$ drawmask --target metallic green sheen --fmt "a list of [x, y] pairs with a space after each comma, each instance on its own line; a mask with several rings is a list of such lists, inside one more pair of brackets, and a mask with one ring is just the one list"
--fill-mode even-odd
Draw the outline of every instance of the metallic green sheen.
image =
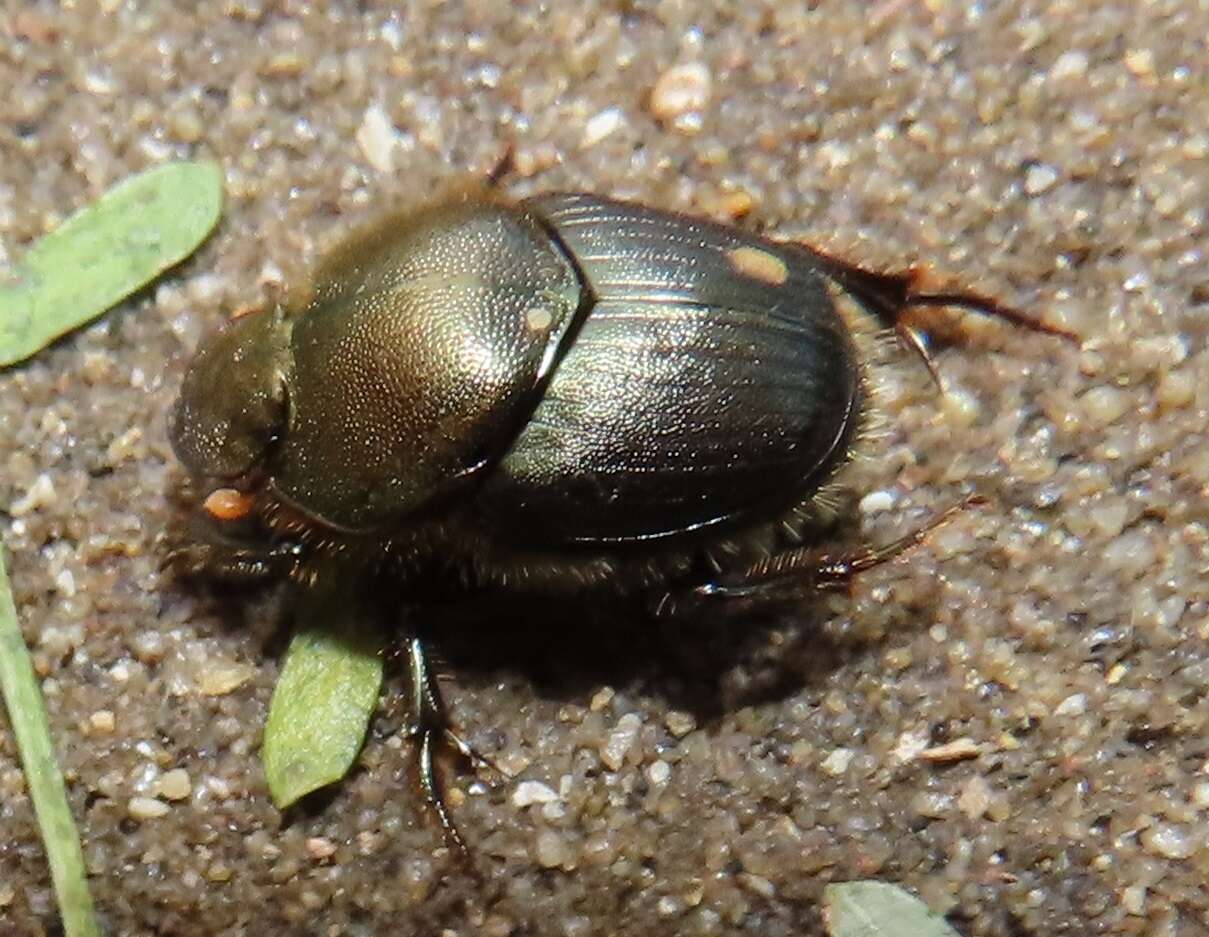
[[269, 466], [273, 491], [312, 516], [342, 530], [377, 530], [389, 525], [462, 483], [506, 446], [537, 404], [542, 384], [580, 301], [580, 284], [568, 261], [529, 213], [493, 203], [468, 199], [383, 223], [349, 242], [320, 271], [309, 303], [292, 316], [289, 427]]

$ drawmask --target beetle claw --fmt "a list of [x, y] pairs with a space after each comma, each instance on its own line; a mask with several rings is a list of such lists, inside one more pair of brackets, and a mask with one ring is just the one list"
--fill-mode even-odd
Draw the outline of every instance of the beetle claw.
[[426, 801], [437, 817], [447, 843], [463, 857], [469, 854], [465, 843], [445, 803], [443, 791], [434, 766], [433, 745], [438, 729], [417, 726], [408, 734], [419, 737], [419, 745], [417, 753], [419, 781]]
[[411, 682], [411, 721], [403, 731], [405, 738], [418, 740], [417, 756], [419, 781], [426, 800], [438, 819], [447, 842], [465, 857], [468, 851], [449, 811], [434, 763], [434, 747], [443, 739], [461, 756], [473, 765], [489, 769], [502, 777], [503, 773], [490, 759], [480, 753], [455, 731], [451, 724], [423, 643], [418, 636], [412, 635], [407, 639], [405, 647]]

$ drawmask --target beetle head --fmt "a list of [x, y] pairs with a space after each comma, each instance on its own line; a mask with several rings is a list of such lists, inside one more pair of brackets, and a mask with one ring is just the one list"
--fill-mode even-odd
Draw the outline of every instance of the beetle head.
[[270, 449], [285, 431], [288, 415], [289, 328], [279, 308], [236, 318], [203, 340], [186, 373], [169, 429], [170, 441], [178, 457], [194, 477], [214, 481], [240, 482], [254, 475], [262, 467]]

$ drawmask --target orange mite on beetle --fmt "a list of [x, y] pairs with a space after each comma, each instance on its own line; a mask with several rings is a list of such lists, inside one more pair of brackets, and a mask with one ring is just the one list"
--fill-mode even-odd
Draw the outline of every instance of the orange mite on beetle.
[[[821, 544], [826, 489], [854, 452], [871, 412], [869, 368], [876, 334], [890, 328], [932, 368], [924, 339], [903, 316], [913, 306], [954, 306], [1073, 339], [1072, 334], [970, 292], [924, 292], [914, 276], [870, 272], [813, 249], [693, 217], [588, 194], [549, 194], [514, 202], [484, 192], [389, 216], [351, 236], [321, 263], [306, 294], [230, 321], [203, 341], [187, 371], [169, 428], [174, 449], [202, 492], [200, 537], [175, 553], [183, 570], [245, 581], [292, 579], [304, 588], [331, 576], [388, 577], [402, 596], [436, 569], [466, 585], [542, 593], [641, 592], [660, 610], [742, 598], [784, 602], [848, 584], [855, 574], [899, 554], [944, 517], [895, 543], [836, 554]], [[408, 735], [416, 739], [423, 789], [451, 843], [462, 846], [432, 770], [434, 747], [450, 742], [466, 757], [483, 760], [452, 731], [420, 636], [433, 627], [421, 618], [402, 623], [412, 689]]]

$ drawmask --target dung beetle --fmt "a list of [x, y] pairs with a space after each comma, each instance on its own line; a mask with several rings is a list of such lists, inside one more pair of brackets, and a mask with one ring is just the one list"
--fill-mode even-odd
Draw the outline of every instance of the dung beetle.
[[[589, 194], [549, 194], [511, 203], [486, 190], [384, 218], [352, 235], [321, 262], [308, 288], [270, 309], [233, 319], [203, 342], [187, 371], [170, 424], [171, 445], [201, 491], [200, 536], [177, 556], [186, 568], [246, 581], [283, 576], [313, 584], [324, 576], [387, 570], [405, 597], [433, 570], [453, 571], [465, 585], [549, 592], [605, 587], [660, 597], [659, 607], [729, 596], [781, 599], [839, 585], [918, 540], [921, 532], [883, 547], [833, 555], [819, 547], [823, 492], [854, 449], [871, 412], [867, 364], [878, 332], [891, 327], [927, 361], [925, 342], [902, 317], [911, 306], [958, 306], [1051, 333], [1070, 334], [970, 292], [923, 292], [915, 276], [873, 273], [803, 245], [775, 240], [712, 222]], [[417, 739], [422, 787], [451, 841], [462, 844], [435, 784], [432, 749], [443, 740], [478, 758], [449, 725], [415, 622], [405, 642], [412, 685], [410, 734]]]

